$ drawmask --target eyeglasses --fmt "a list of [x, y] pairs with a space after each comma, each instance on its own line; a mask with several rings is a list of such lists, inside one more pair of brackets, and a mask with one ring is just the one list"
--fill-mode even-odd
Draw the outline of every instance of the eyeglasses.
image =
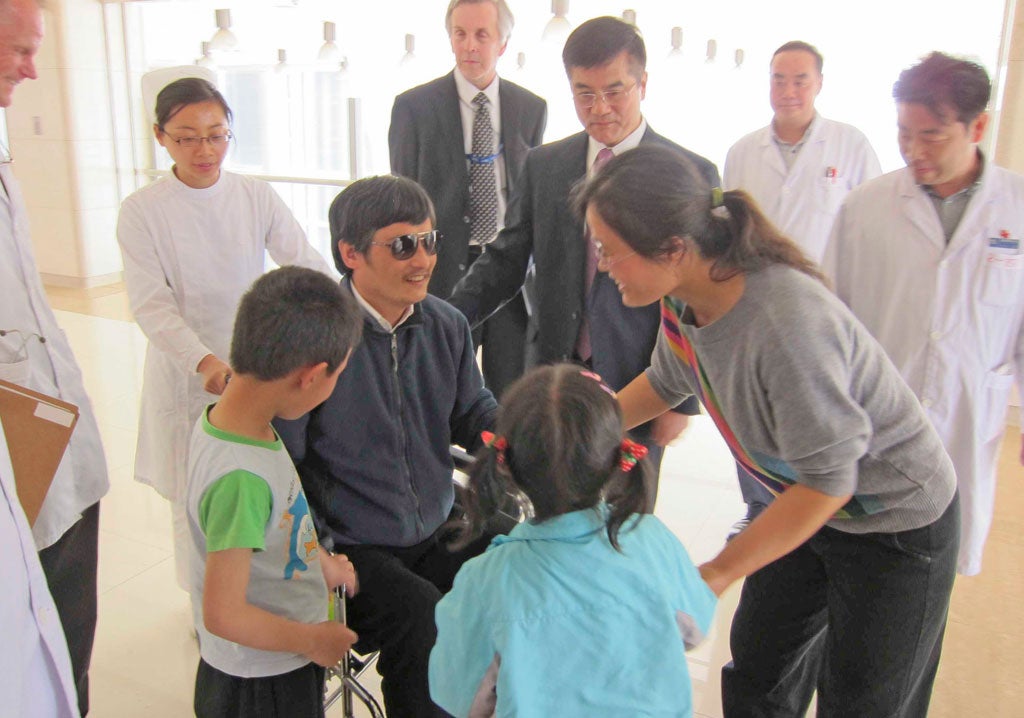
[[602, 244], [596, 240], [592, 240], [596, 253], [598, 267], [603, 266], [606, 270], [618, 263], [636, 254], [636, 252], [632, 251], [626, 254], [615, 257], [611, 257], [605, 254]]
[[580, 107], [586, 109], [592, 108], [597, 102], [599, 98], [609, 105], [616, 105], [624, 102], [626, 98], [639, 84], [635, 83], [628, 88], [610, 90], [593, 92], [578, 92], [573, 94], [574, 102]]
[[166, 135], [181, 147], [187, 149], [195, 149], [201, 146], [204, 141], [209, 143], [211, 147], [219, 149], [227, 145], [233, 137], [231, 130], [224, 133], [202, 137], [192, 136], [177, 138], [169, 135]]
[[427, 255], [435, 255], [438, 249], [437, 244], [444, 236], [438, 231], [433, 230], [424, 232], [401, 235], [387, 242], [369, 242], [373, 245], [389, 247], [392, 255], [396, 260], [408, 260], [414, 256], [420, 243], [421, 243]]

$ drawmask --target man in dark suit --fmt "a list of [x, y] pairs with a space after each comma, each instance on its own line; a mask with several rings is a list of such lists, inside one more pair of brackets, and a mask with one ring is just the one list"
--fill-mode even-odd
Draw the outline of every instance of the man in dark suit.
[[[527, 151], [541, 143], [546, 123], [546, 101], [519, 86], [497, 77], [496, 64], [506, 47], [515, 19], [504, 0], [451, 0], [445, 17], [457, 68], [447, 75], [404, 92], [395, 99], [389, 135], [391, 169], [394, 174], [407, 176], [422, 184], [435, 204], [438, 228], [443, 235], [428, 291], [445, 299], [504, 223], [505, 207], [515, 187]], [[475, 342], [483, 345], [483, 372], [486, 384], [496, 396], [522, 373], [527, 316], [522, 297], [517, 295], [473, 333]]]
[[[462, 311], [474, 326], [521, 290], [529, 270], [535, 273], [527, 289], [535, 335], [530, 353], [536, 362], [577, 361], [592, 367], [617, 391], [646, 368], [661, 324], [658, 304], [640, 308], [625, 307], [614, 283], [605, 272], [596, 271], [596, 255], [582, 222], [571, 207], [570, 192], [574, 185], [613, 155], [643, 144], [675, 146], [648, 127], [640, 109], [647, 81], [645, 43], [636, 28], [614, 17], [598, 17], [582, 24], [569, 36], [562, 55], [583, 132], [533, 150], [527, 156], [523, 173], [510, 202], [506, 226], [456, 288], [449, 301]], [[637, 429], [637, 435], [652, 451], [652, 459], [659, 465], [664, 446], [684, 429], [689, 415], [697, 412], [696, 402], [689, 402]], [[707, 160], [677, 146], [696, 164], [713, 187], [720, 184], [717, 169]], [[656, 484], [649, 500], [653, 509]]]

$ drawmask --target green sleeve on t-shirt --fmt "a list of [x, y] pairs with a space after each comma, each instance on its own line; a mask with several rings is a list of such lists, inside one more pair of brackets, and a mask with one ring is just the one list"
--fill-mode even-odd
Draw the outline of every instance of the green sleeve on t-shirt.
[[264, 549], [265, 531], [272, 512], [273, 500], [271, 489], [262, 477], [244, 470], [237, 470], [223, 476], [208, 487], [202, 496], [199, 507], [200, 527], [206, 537], [206, 551], [210, 552], [236, 548]]

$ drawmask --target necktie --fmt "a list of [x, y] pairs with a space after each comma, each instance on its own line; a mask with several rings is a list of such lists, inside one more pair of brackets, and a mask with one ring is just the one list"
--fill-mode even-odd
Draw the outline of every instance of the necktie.
[[[589, 295], [597, 269], [598, 260], [596, 247], [591, 239], [589, 230], [585, 230], [584, 237], [587, 253], [587, 262], [585, 278], [585, 302]], [[585, 361], [591, 358], [592, 350], [590, 340], [588, 311], [585, 306], [583, 322], [581, 324], [576, 345], [576, 355]], [[613, 150], [605, 146], [598, 152], [591, 169], [591, 176], [596, 175], [614, 156]]]
[[471, 244], [483, 245], [493, 240], [497, 232], [497, 193], [494, 163], [494, 134], [489, 113], [487, 96], [481, 91], [474, 97], [473, 102], [477, 108], [474, 115], [472, 135], [472, 152], [470, 160], [470, 174]]

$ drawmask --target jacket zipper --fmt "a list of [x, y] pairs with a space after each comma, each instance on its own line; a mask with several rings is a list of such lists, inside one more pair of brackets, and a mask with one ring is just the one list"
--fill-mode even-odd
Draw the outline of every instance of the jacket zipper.
[[405, 427], [400, 377], [399, 372], [398, 349], [397, 332], [391, 332], [391, 345], [392, 365], [396, 399], [398, 407], [398, 422], [407, 483], [415, 503], [415, 518], [418, 531], [422, 531], [423, 527], [420, 515], [420, 501], [412, 479], [412, 471], [409, 462], [408, 437]]

